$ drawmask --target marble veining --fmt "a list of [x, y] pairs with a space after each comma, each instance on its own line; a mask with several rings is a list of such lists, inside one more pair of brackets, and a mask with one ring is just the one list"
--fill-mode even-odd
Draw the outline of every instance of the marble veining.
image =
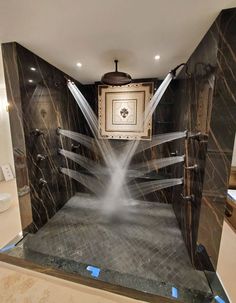
[[208, 282], [203, 272], [195, 270], [192, 266], [173, 211], [170, 204], [147, 202], [136, 200], [126, 205], [123, 217], [111, 220], [102, 216], [96, 199], [90, 195], [80, 193], [71, 198], [57, 214], [43, 227], [35, 234], [26, 236], [24, 240], [19, 243], [16, 248], [9, 252], [10, 255], [28, 259], [38, 263], [40, 258], [40, 263], [49, 266], [49, 261], [53, 267], [63, 266], [65, 271], [72, 270], [84, 275], [89, 275], [84, 270], [86, 263], [101, 268], [101, 276], [97, 279], [104, 279], [108, 282], [149, 292], [163, 294], [158, 285], [163, 285], [163, 290], [168, 289], [170, 285], [177, 287], [182, 296], [186, 296], [184, 302], [193, 302], [192, 296], [196, 296], [196, 302], [202, 302], [202, 298], [209, 299], [212, 295]]
[[[154, 178], [184, 177], [184, 185], [155, 192], [140, 197], [144, 204], [148, 201], [172, 204], [186, 245], [192, 262], [199, 269], [215, 270], [217, 263], [224, 213], [226, 195], [233, 144], [236, 128], [236, 9], [230, 9], [221, 13], [188, 61], [188, 71], [183, 70], [169, 87], [153, 116], [153, 135], [173, 131], [201, 132], [201, 135], [195, 138], [187, 138], [143, 151], [133, 158], [133, 163], [166, 157], [173, 154], [186, 155], [185, 166], [181, 163], [157, 171]], [[18, 191], [21, 205], [26, 198], [30, 206], [27, 210], [27, 219], [32, 211], [32, 223], [25, 226], [25, 230], [42, 232], [45, 224], [50, 223], [58, 212], [76, 192], [89, 192], [84, 186], [59, 173], [60, 166], [76, 170], [81, 169], [78, 165], [58, 154], [58, 148], [70, 150], [75, 141], [55, 134], [58, 127], [91, 136], [89, 128], [67, 87], [63, 72], [57, 69], [17, 43], [2, 44], [8, 100], [10, 104], [10, 119], [12, 134]], [[98, 108], [98, 83], [91, 85], [82, 85], [76, 82], [96, 113]], [[100, 158], [95, 149], [91, 151], [80, 145], [76, 148], [78, 153], [99, 162]], [[156, 89], [162, 83], [156, 79], [151, 79]], [[197, 165], [197, 170], [188, 171], [186, 166]], [[136, 82], [150, 82], [150, 79], [141, 79]], [[22, 222], [25, 214], [21, 212]], [[184, 196], [191, 196], [185, 200]], [[135, 180], [137, 185], [140, 180]]]
[[[202, 136], [197, 140], [192, 139], [187, 142], [187, 151], [190, 164], [198, 164], [198, 170], [185, 176], [185, 183], [189, 183], [189, 192], [194, 195], [194, 201], [186, 202], [181, 195], [181, 191], [177, 188], [173, 190], [173, 204], [177, 218], [181, 227], [192, 261], [201, 268], [208, 269], [216, 268], [219, 250], [222, 228], [231, 161], [234, 138], [236, 130], [236, 76], [236, 29], [236, 9], [223, 10], [188, 61], [188, 75], [183, 69], [176, 81], [175, 102], [174, 107], [176, 114], [173, 118], [174, 124], [172, 129], [186, 129], [196, 132], [201, 132]], [[203, 264], [199, 264], [199, 259], [203, 259], [199, 255], [198, 244], [204, 249], [208, 259]], [[183, 151], [184, 147], [176, 141], [174, 145], [176, 149]], [[174, 166], [173, 171], [177, 176], [182, 173]]]
[[[28, 212], [32, 212], [32, 223], [25, 227], [24, 220], [25, 213], [22, 212], [22, 223], [26, 230], [36, 231], [46, 223], [64, 204], [74, 194], [77, 184], [60, 174], [58, 169], [61, 165], [66, 166], [75, 167], [75, 165], [58, 156], [57, 151], [59, 147], [71, 149], [71, 140], [63, 138], [59, 138], [56, 134], [56, 128], [61, 127], [72, 130], [78, 131], [79, 127], [78, 120], [84, 121], [83, 118], [67, 88], [66, 81], [63, 73], [36, 55], [16, 43], [8, 43], [2, 45], [4, 66], [8, 99], [10, 106], [9, 111], [15, 163], [16, 167], [16, 176], [21, 208], [25, 210], [23, 205], [26, 194], [30, 202]], [[42, 155], [44, 159], [39, 160], [38, 155]], [[45, 180], [45, 184], [40, 183], [40, 179]], [[42, 133], [35, 133], [36, 128]]]
[[[15, 154], [16, 174], [19, 194], [22, 193], [22, 199], [28, 199], [28, 211], [22, 206], [22, 221], [25, 230], [35, 231], [39, 229], [53, 216], [76, 191], [87, 192], [85, 187], [62, 175], [58, 171], [59, 167], [67, 167], [71, 169], [81, 169], [77, 164], [57, 154], [58, 147], [70, 150], [75, 142], [67, 138], [56, 135], [56, 129], [59, 127], [91, 136], [88, 126], [66, 85], [66, 80], [63, 73], [33, 53], [16, 43], [8, 43], [2, 45], [8, 97], [10, 105], [10, 120]], [[172, 100], [173, 90], [171, 86], [153, 116], [153, 134], [168, 132], [173, 124], [169, 118], [172, 109]], [[142, 152], [133, 161], [145, 161], [170, 155], [169, 144]], [[98, 102], [97, 85], [83, 85], [76, 83], [91, 105], [96, 112]], [[143, 196], [143, 199], [167, 203], [171, 194], [171, 188]], [[96, 161], [100, 160], [95, 148], [91, 151], [79, 144], [77, 152]], [[160, 85], [161, 81], [154, 79], [142, 79], [135, 82], [153, 82], [155, 89]], [[170, 168], [161, 169], [158, 173], [165, 178], [171, 177]], [[28, 225], [28, 216], [23, 216], [27, 213], [32, 213], [32, 224]], [[40, 130], [40, 135], [35, 133], [36, 128]], [[38, 155], [43, 156], [44, 160], [39, 160]], [[23, 200], [20, 205], [26, 205]], [[46, 181], [43, 185], [40, 180]]]

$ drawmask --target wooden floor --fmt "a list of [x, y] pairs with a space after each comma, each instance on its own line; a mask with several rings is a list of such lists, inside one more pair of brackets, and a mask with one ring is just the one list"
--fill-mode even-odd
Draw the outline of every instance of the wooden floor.
[[70, 282], [36, 272], [28, 270], [12, 265], [0, 262], [0, 302], [3, 303], [77, 303], [123, 303], [145, 302], [143, 301], [139, 301], [101, 290]]

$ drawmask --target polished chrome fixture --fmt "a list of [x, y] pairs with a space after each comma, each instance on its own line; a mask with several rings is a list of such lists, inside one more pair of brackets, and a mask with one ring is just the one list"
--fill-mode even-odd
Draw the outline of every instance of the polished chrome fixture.
[[36, 128], [36, 130], [35, 128], [32, 132], [31, 130], [31, 134], [37, 137], [43, 135], [44, 135], [43, 131], [41, 131], [41, 130]]
[[36, 156], [38, 162], [39, 162], [46, 159], [46, 156], [45, 156], [41, 154], [37, 154], [37, 158]]
[[199, 168], [197, 164], [193, 164], [195, 165], [185, 166], [184, 165], [184, 169], [194, 171], [196, 171], [194, 172], [198, 171], [198, 167]]
[[208, 134], [199, 132], [194, 132], [188, 131], [186, 135], [187, 139], [190, 139], [198, 141], [207, 141], [208, 139]]
[[193, 194], [189, 195], [186, 195], [186, 196], [183, 194], [181, 194], [182, 199], [189, 202], [194, 202], [195, 200], [195, 196]]
[[178, 156], [179, 155], [179, 151], [177, 149], [176, 151], [170, 152], [170, 156]]
[[81, 144], [77, 144], [77, 145], [72, 143], [71, 146], [71, 151], [74, 152], [75, 152], [79, 149], [80, 145]]
[[40, 178], [39, 181], [39, 186], [41, 187], [45, 187], [43, 186], [47, 185], [47, 181], [42, 178]]

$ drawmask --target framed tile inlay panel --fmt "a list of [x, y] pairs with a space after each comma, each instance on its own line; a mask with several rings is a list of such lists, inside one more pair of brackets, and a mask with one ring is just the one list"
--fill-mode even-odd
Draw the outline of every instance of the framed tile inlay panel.
[[152, 123], [151, 119], [144, 128], [143, 117], [145, 109], [153, 94], [153, 83], [149, 82], [147, 83], [135, 83], [125, 86], [113, 87], [115, 86], [99, 86], [98, 92], [99, 108], [99, 133], [100, 137], [110, 139], [127, 139], [132, 140], [136, 139], [149, 140], [151, 139], [151, 127]]

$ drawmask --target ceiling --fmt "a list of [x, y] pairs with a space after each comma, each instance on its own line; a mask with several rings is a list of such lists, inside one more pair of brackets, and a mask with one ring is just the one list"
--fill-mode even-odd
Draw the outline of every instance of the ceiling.
[[[4, 89], [5, 89], [4, 73], [3, 68], [2, 53], [1, 48], [0, 47], [0, 93], [1, 95], [1, 90]], [[1, 104], [1, 99], [0, 102]]]
[[[7, 42], [16, 41], [83, 83], [91, 83], [100, 79], [103, 73], [113, 70], [113, 60], [117, 58], [120, 62], [119, 70], [129, 72], [133, 78], [143, 78], [154, 77], [163, 78], [167, 72], [178, 64], [187, 60], [219, 13], [222, 9], [236, 6], [236, 0], [120, 0], [42, 0], [38, 1], [26, 0], [0, 0], [0, 42]], [[160, 54], [160, 60], [154, 61], [155, 54]], [[76, 66], [77, 62], [83, 63], [81, 69]]]

